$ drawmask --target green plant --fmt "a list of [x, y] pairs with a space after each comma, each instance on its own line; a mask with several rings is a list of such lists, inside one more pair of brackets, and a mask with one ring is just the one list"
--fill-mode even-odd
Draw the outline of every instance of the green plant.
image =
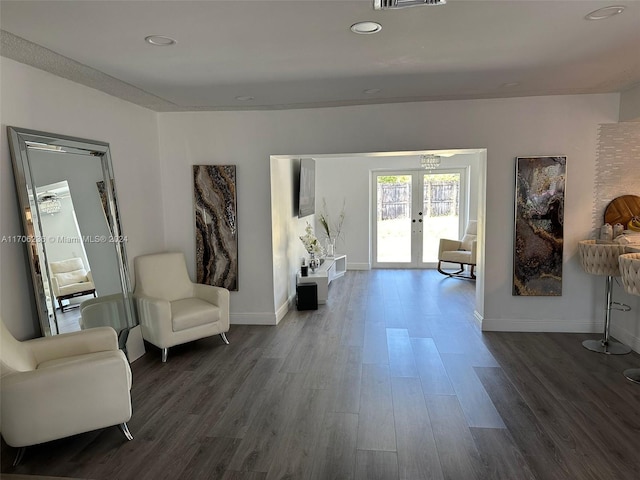
[[331, 221], [327, 208], [326, 199], [323, 198], [323, 202], [322, 213], [320, 214], [319, 221], [326, 236], [329, 241], [333, 242], [339, 238], [342, 232], [342, 229], [345, 217], [345, 206], [346, 200], [343, 200], [343, 204], [338, 219], [334, 222]]

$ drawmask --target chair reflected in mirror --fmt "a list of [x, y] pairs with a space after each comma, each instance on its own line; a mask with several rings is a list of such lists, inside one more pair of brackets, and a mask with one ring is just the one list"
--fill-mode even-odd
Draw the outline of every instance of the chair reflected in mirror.
[[63, 301], [82, 296], [89, 295], [96, 297], [95, 285], [92, 276], [91, 271], [87, 271], [81, 258], [78, 257], [56, 262], [50, 262], [52, 288], [60, 309], [63, 314], [65, 307]]
[[[462, 240], [440, 239], [438, 255], [438, 263], [437, 270], [442, 274], [451, 277], [475, 280], [476, 255], [477, 249], [477, 221], [471, 220], [468, 224]], [[455, 271], [451, 271], [451, 269], [443, 267], [443, 263], [459, 265], [459, 269]]]

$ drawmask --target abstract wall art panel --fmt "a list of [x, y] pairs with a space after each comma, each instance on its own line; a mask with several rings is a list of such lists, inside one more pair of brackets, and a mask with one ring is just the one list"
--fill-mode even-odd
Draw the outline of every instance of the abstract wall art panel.
[[193, 172], [195, 214], [196, 230], [196, 267], [197, 283], [223, 287], [233, 291], [238, 291], [238, 256], [237, 221], [236, 169], [234, 165], [227, 166], [213, 165], [193, 165]]
[[541, 156], [539, 157], [517, 157], [516, 162], [516, 184], [513, 288], [512, 292], [513, 296], [560, 296], [562, 291], [563, 245], [563, 227], [566, 163], [566, 156]]

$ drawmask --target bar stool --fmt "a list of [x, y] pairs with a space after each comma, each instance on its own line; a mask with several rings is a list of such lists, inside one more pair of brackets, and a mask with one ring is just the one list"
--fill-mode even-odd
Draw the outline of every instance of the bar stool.
[[[627, 293], [640, 296], [640, 253], [630, 253], [619, 256], [619, 266], [624, 287]], [[635, 383], [640, 383], [640, 368], [632, 368], [626, 370], [623, 372], [626, 378]]]
[[620, 276], [618, 257], [625, 252], [625, 246], [616, 244], [599, 244], [594, 240], [579, 241], [579, 253], [582, 266], [586, 273], [601, 276], [606, 276], [606, 299], [604, 333], [602, 340], [586, 340], [581, 344], [586, 348], [595, 352], [607, 354], [628, 354], [632, 350], [628, 346], [610, 339], [610, 332], [611, 310], [629, 311], [630, 307], [620, 303], [612, 301], [613, 277]]

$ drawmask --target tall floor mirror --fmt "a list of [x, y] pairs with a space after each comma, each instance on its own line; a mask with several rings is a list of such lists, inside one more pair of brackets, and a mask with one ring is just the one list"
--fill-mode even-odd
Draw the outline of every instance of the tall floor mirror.
[[19, 203], [23, 225], [23, 236], [28, 253], [38, 315], [43, 335], [52, 335], [105, 325], [113, 327], [118, 332], [120, 347], [125, 347], [129, 330], [138, 324], [132, 302], [126, 255], [126, 237], [120, 225], [117, 198], [108, 143], [12, 127], [7, 127]]

